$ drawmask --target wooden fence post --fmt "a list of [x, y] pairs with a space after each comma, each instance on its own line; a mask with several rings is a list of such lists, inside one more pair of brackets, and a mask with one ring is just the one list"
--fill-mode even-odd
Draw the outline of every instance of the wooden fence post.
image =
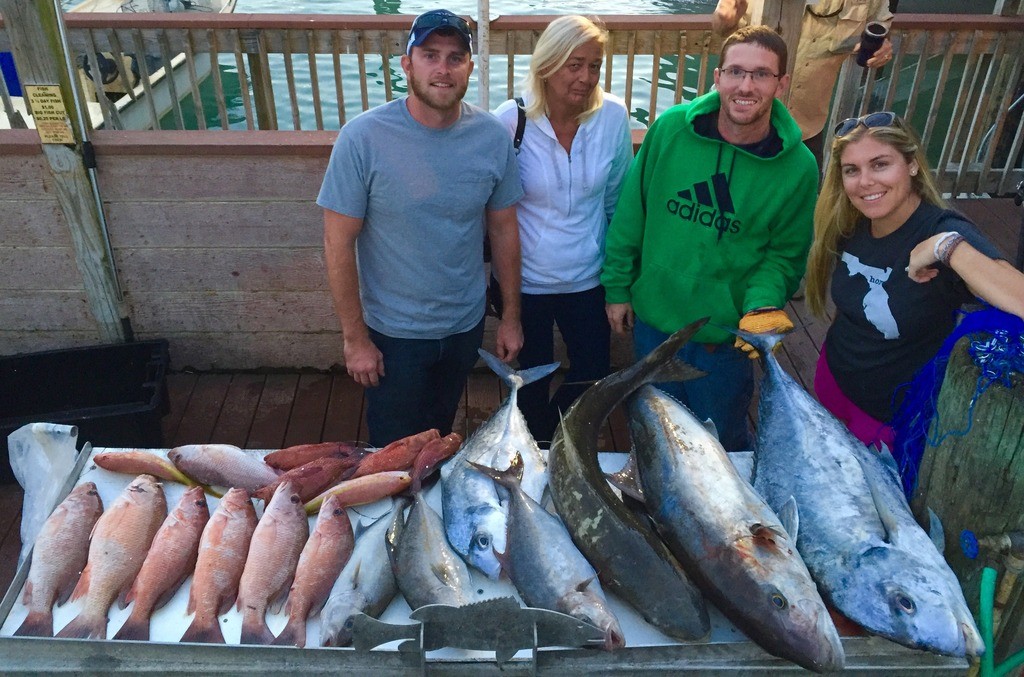
[[83, 161], [84, 124], [80, 101], [75, 97], [71, 79], [78, 76], [67, 68], [67, 48], [63, 40], [63, 19], [54, 2], [47, 0], [0, 0], [0, 13], [4, 18], [20, 79], [27, 88], [33, 85], [58, 85], [63, 106], [69, 120], [74, 144], [43, 143], [42, 150], [52, 174], [57, 198], [69, 226], [79, 271], [82, 277], [91, 312], [96, 319], [101, 339], [106, 342], [123, 341], [131, 336], [128, 314], [119, 289], [108, 239], [93, 182]]
[[[801, 32], [803, 17], [806, 5], [805, 0], [765, 0], [761, 17], [761, 23], [775, 29], [786, 40], [788, 59], [786, 73], [794, 73], [795, 60]], [[789, 87], [782, 95], [782, 102], [788, 105], [790, 94]]]
[[[918, 482], [911, 503], [919, 519], [929, 507], [938, 515], [944, 526], [946, 559], [958, 577], [969, 605], [977, 614], [982, 567], [989, 565], [1003, 573], [1003, 558], [967, 559], [959, 543], [962, 530], [969, 530], [980, 537], [1024, 530], [1024, 375], [1013, 374], [1012, 389], [993, 383], [975, 401], [970, 429], [964, 435], [949, 435], [936, 446], [927, 445], [920, 467]], [[933, 440], [947, 432], [966, 430], [968, 423], [968, 411], [977, 388], [980, 372], [968, 353], [971, 336], [958, 341], [951, 354], [937, 404], [937, 413], [929, 434]], [[996, 662], [1021, 641], [1021, 621], [1024, 614], [1024, 581], [1020, 578], [1003, 613], [1002, 631], [997, 637]]]

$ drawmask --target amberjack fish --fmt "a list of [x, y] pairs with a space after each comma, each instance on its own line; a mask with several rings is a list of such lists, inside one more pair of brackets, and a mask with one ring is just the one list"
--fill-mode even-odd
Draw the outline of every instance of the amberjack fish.
[[500, 555], [504, 569], [528, 605], [560, 612], [598, 627], [604, 634], [604, 648], [610, 651], [625, 646], [625, 639], [617, 618], [609, 608], [593, 568], [574, 545], [568, 532], [559, 518], [546, 510], [523, 491], [520, 485], [523, 468], [521, 456], [515, 455], [510, 467], [504, 471], [472, 463], [475, 469], [487, 475], [510, 491], [507, 550]]
[[781, 516], [788, 533], [792, 536], [824, 598], [840, 612], [869, 631], [906, 646], [956, 656], [983, 654], [983, 643], [954, 574], [923, 529], [917, 524], [905, 499], [891, 455], [869, 449], [783, 370], [770, 351], [782, 335], [744, 335], [740, 335], [759, 350], [764, 368], [759, 397], [759, 421], [754, 458], [754, 487]]
[[844, 668], [844, 652], [839, 635], [799, 553], [774, 512], [745, 479], [741, 478], [718, 439], [690, 410], [656, 387], [646, 384], [627, 399], [629, 427], [647, 509], [669, 547], [701, 589], [736, 626], [767, 651], [816, 672], [837, 671]]
[[239, 583], [245, 564], [252, 536], [257, 524], [257, 517], [248, 492], [240, 488], [231, 488], [220, 501], [202, 533], [195, 570], [191, 584], [187, 612], [196, 614], [179, 642], [225, 643], [218, 616], [227, 612], [235, 601]]
[[470, 462], [494, 468], [507, 468], [516, 454], [522, 456], [524, 467], [522, 489], [534, 500], [540, 502], [547, 484], [547, 461], [529, 431], [525, 420], [517, 405], [518, 389], [551, 374], [558, 366], [558, 362], [516, 372], [494, 356], [481, 349], [479, 353], [488, 365], [510, 387], [510, 393], [496, 412], [467, 440], [458, 453], [441, 467], [442, 489], [442, 509], [447, 537], [453, 548], [470, 564], [492, 579], [497, 579], [502, 568], [494, 552], [505, 550], [507, 502], [508, 491], [473, 468]]
[[156, 533], [167, 514], [166, 502], [161, 486], [153, 476], [143, 474], [134, 479], [95, 524], [90, 544], [88, 562], [71, 597], [72, 601], [85, 596], [82, 612], [58, 633], [58, 637], [105, 639], [108, 620], [107, 613], [115, 598], [119, 597], [123, 600], [140, 569]]
[[134, 602], [131, 614], [115, 635], [113, 639], [149, 641], [150, 635], [150, 618], [152, 613], [166, 604], [195, 569], [201, 535], [209, 519], [209, 509], [202, 486], [194, 486], [185, 491], [174, 510], [169, 514], [157, 532], [140, 570], [126, 598], [126, 603]]
[[391, 602], [398, 590], [389, 557], [385, 536], [393, 521], [385, 514], [368, 527], [358, 530], [352, 554], [331, 590], [328, 600], [321, 612], [320, 641], [321, 646], [348, 646], [352, 643], [353, 618], [360, 613], [375, 618], [379, 617]]
[[54, 510], [44, 524], [33, 547], [32, 561], [22, 601], [28, 608], [28, 615], [14, 634], [19, 636], [53, 637], [53, 619], [52, 610], [55, 602], [62, 605], [71, 594], [87, 562], [90, 534], [103, 509], [102, 501], [93, 482], [84, 482], [74, 488]]
[[426, 502], [421, 493], [413, 495], [413, 504], [407, 517], [403, 518], [405, 500], [400, 501], [394, 510], [394, 517], [386, 536], [387, 547], [397, 583], [410, 608], [415, 610], [422, 606], [433, 604], [460, 606], [472, 600], [473, 588], [471, 576], [466, 564], [451, 547], [445, 537], [442, 519]]
[[597, 571], [605, 587], [631, 605], [652, 625], [674, 638], [694, 639], [706, 636], [710, 629], [710, 620], [700, 592], [646, 519], [635, 514], [612, 491], [598, 463], [598, 434], [609, 414], [625, 397], [646, 383], [693, 378], [703, 374], [676, 359], [675, 354], [707, 320], [701, 320], [679, 330], [642, 360], [601, 380], [583, 393], [570, 408], [556, 429], [549, 456], [550, 468], [549, 486], [556, 508], [578, 548]]

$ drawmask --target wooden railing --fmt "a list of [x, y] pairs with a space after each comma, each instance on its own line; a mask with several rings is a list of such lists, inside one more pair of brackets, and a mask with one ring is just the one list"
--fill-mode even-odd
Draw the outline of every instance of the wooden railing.
[[[75, 62], [100, 72], [97, 53], [112, 59], [111, 84], [133, 80], [122, 99], [98, 98], [103, 127], [114, 129], [156, 127], [205, 129], [208, 125], [226, 129], [330, 129], [342, 126], [351, 116], [405, 93], [400, 61], [412, 16], [254, 15], [65, 14], [69, 46]], [[1008, 193], [1021, 178], [1022, 121], [1021, 87], [1024, 17], [903, 15], [896, 18], [892, 33], [896, 59], [881, 72], [867, 72], [848, 62], [833, 108], [834, 119], [869, 110], [888, 109], [906, 115], [922, 135], [944, 190], [954, 193]], [[704, 15], [602, 16], [612, 36], [604, 71], [604, 88], [625, 99], [639, 129], [647, 126], [668, 107], [708, 91], [722, 40], [711, 32], [710, 16]], [[486, 25], [487, 47], [479, 56], [468, 100], [494, 104], [514, 95], [537, 38], [552, 16], [510, 16], [497, 18]], [[158, 109], [154, 74], [161, 70], [177, 74], [166, 83], [166, 118]], [[0, 50], [10, 49], [5, 27], [0, 27]], [[137, 84], [128, 69], [134, 64], [140, 73]], [[143, 53], [146, 59], [120, 58]]]

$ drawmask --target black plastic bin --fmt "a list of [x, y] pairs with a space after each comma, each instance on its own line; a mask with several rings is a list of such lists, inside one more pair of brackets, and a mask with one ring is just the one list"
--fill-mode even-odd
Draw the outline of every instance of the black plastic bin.
[[161, 419], [168, 409], [166, 374], [169, 362], [168, 343], [164, 338], [123, 344], [95, 346], [0, 357], [0, 482], [15, 481], [9, 465], [7, 435], [26, 423], [45, 422], [79, 426], [78, 440], [102, 447], [163, 447]]

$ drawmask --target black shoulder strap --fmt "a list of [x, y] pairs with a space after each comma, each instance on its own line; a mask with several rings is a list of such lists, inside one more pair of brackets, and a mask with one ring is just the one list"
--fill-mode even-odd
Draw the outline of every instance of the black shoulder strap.
[[513, 143], [517, 155], [518, 153], [524, 136], [526, 119], [525, 103], [523, 97], [516, 97], [515, 100], [517, 104], [518, 116], [518, 121]]

